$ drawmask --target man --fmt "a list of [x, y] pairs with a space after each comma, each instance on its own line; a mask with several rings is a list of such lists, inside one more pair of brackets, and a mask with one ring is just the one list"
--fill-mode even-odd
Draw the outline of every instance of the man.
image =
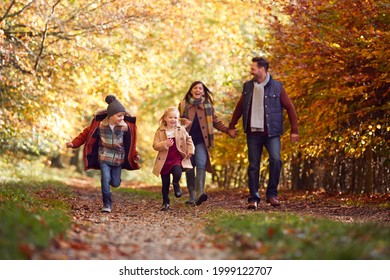
[[280, 136], [283, 132], [283, 107], [287, 112], [291, 126], [290, 141], [299, 141], [297, 118], [295, 108], [280, 82], [273, 79], [268, 72], [269, 63], [266, 59], [259, 57], [252, 58], [251, 73], [253, 79], [245, 82], [243, 86], [243, 91], [240, 99], [233, 113], [229, 127], [230, 132], [235, 131], [235, 126], [242, 115], [244, 131], [247, 136], [247, 141], [249, 162], [248, 173], [250, 195], [248, 199], [248, 209], [257, 209], [260, 200], [260, 196], [258, 192], [259, 184], [260, 160], [264, 145], [269, 153], [269, 180], [266, 191], [266, 202], [273, 206], [281, 206], [277, 198], [279, 181], [282, 162], [280, 158]]

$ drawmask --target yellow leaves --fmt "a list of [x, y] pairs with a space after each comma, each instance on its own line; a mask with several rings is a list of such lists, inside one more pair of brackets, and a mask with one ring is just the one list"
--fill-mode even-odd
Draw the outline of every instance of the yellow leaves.
[[331, 48], [332, 47], [339, 48], [342, 47], [337, 43], [330, 43]]

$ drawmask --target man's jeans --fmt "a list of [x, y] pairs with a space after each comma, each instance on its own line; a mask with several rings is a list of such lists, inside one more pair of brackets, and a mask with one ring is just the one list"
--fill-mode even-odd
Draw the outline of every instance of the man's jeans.
[[266, 191], [266, 198], [276, 197], [278, 193], [277, 189], [279, 182], [282, 163], [280, 156], [280, 137], [278, 136], [271, 137], [263, 136], [256, 134], [247, 134], [247, 138], [248, 154], [249, 161], [248, 174], [250, 195], [247, 202], [251, 202], [256, 201], [258, 204], [260, 200], [260, 196], [258, 192], [259, 186], [259, 179], [260, 165], [263, 148], [265, 146], [269, 154], [269, 180]]
[[101, 174], [101, 187], [102, 191], [103, 203], [105, 205], [110, 205], [111, 207], [112, 201], [111, 196], [110, 185], [114, 187], [116, 187], [120, 186], [121, 182], [121, 171], [122, 167], [120, 166], [113, 166], [103, 163], [100, 164]]

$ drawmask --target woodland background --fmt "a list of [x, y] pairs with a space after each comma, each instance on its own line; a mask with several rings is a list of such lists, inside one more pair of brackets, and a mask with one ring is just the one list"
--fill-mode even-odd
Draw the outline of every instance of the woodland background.
[[[159, 181], [151, 173], [155, 152], [151, 148], [154, 132], [158, 125], [158, 120], [166, 107], [177, 104], [182, 99], [193, 81], [201, 80], [214, 92], [216, 112], [227, 125], [241, 93], [242, 82], [250, 78], [249, 67], [252, 56], [265, 56], [271, 63], [270, 72], [277, 79], [282, 81], [298, 112], [300, 140], [299, 144], [289, 144], [289, 124], [286, 118], [286, 132], [283, 137], [283, 161], [282, 186], [290, 189], [363, 194], [389, 194], [390, 165], [389, 156], [390, 122], [389, 81], [389, 2], [382, 0], [365, 0], [317, 1], [187, 0], [127, 1], [123, 0], [19, 0], [3, 0], [0, 5], [0, 163], [4, 177], [13, 175], [11, 170], [34, 162], [55, 167], [82, 169], [80, 150], [72, 151], [65, 149], [65, 142], [76, 136], [90, 121], [95, 110], [105, 106], [104, 97], [113, 93], [137, 117], [138, 135], [138, 150], [142, 158], [143, 169], [125, 174], [129, 179], [152, 183]], [[218, 133], [212, 158], [215, 171], [211, 180], [219, 188], [246, 188], [246, 174], [247, 162], [245, 136], [241, 128], [238, 138], [232, 139]], [[261, 173], [263, 183], [267, 175], [267, 160], [264, 158]]]

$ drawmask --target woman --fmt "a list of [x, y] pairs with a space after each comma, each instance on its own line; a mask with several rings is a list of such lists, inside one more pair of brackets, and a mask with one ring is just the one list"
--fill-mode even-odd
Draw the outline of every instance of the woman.
[[210, 90], [200, 81], [194, 81], [190, 87], [184, 98], [179, 104], [180, 116], [188, 120], [185, 125], [189, 134], [192, 138], [195, 148], [195, 153], [191, 158], [191, 162], [194, 168], [186, 172], [187, 187], [189, 192], [189, 199], [185, 204], [196, 205], [200, 205], [208, 199], [207, 195], [204, 191], [206, 171], [212, 173], [212, 169], [210, 159], [209, 149], [214, 146], [214, 128], [229, 135], [234, 138], [233, 132], [219, 120], [215, 113], [213, 105], [212, 94]]

